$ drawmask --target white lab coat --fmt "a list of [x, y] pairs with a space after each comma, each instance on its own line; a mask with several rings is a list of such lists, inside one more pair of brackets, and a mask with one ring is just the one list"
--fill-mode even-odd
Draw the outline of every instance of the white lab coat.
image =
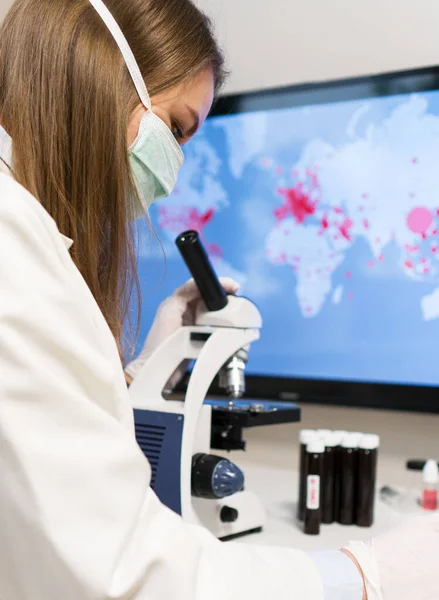
[[161, 504], [150, 487], [150, 468], [135, 440], [132, 411], [115, 341], [88, 287], [67, 252], [71, 242], [60, 234], [55, 223], [38, 201], [6, 173], [0, 173], [0, 599], [5, 600], [97, 600], [110, 599], [163, 600], [323, 600], [323, 585], [313, 560], [304, 552], [219, 542], [204, 529], [183, 524], [182, 519]]

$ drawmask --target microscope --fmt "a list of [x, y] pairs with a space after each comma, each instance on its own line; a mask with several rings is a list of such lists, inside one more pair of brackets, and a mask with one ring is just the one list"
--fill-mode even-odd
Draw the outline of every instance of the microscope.
[[[188, 523], [204, 526], [220, 539], [227, 539], [250, 532], [260, 531], [266, 521], [266, 513], [260, 501], [252, 491], [246, 489], [244, 475], [240, 468], [228, 459], [211, 453], [212, 449], [226, 451], [246, 449], [241, 433], [248, 427], [300, 421], [300, 411], [294, 404], [282, 402], [252, 401], [239, 400], [245, 392], [245, 370], [250, 344], [259, 339], [262, 320], [259, 310], [251, 301], [243, 297], [227, 296], [220, 284], [196, 231], [189, 231], [180, 235], [175, 242], [200, 291], [201, 298], [196, 311], [195, 325], [182, 327], [165, 340], [150, 357], [130, 386], [130, 395], [134, 410], [136, 438], [152, 469], [151, 486], [162, 502], [181, 516]], [[194, 361], [183, 399], [172, 399], [165, 390], [167, 382], [179, 366], [187, 360]], [[210, 387], [217, 374], [226, 399], [207, 399]]]

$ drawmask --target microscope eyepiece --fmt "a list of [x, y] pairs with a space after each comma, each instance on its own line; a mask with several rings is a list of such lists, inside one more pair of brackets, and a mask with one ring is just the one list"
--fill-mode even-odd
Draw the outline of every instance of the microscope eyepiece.
[[217, 311], [223, 309], [227, 304], [227, 295], [225, 291], [222, 287], [214, 270], [204, 247], [196, 231], [188, 231], [179, 235], [175, 242], [187, 267], [197, 285], [206, 306], [209, 311]]

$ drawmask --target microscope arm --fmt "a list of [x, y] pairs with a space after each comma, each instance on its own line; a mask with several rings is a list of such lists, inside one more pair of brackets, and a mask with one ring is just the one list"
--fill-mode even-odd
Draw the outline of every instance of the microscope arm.
[[[196, 434], [200, 412], [210, 386], [220, 367], [234, 354], [244, 346], [249, 344], [259, 338], [259, 331], [255, 329], [239, 330], [222, 329], [217, 328], [204, 345], [196, 362], [190, 378], [185, 398], [184, 414], [185, 424], [183, 435], [181, 465], [181, 472], [182, 490], [191, 490], [190, 481], [191, 471], [189, 467], [195, 450], [192, 443], [196, 438]], [[187, 515], [193, 510], [190, 493], [182, 494], [182, 509]]]
[[161, 410], [166, 411], [169, 404], [163, 397], [163, 391], [170, 377], [185, 359], [197, 359], [202, 345], [196, 342], [191, 341], [191, 333], [206, 333], [206, 327], [181, 327], [165, 340], [152, 354], [146, 361], [142, 368], [136, 376], [130, 386], [130, 396], [135, 409]]
[[[134, 408], [162, 410], [166, 411], [169, 404], [163, 397], [162, 393], [170, 377], [185, 359], [197, 360], [194, 370], [189, 383], [188, 393], [194, 376], [198, 370], [205, 370], [207, 366], [212, 366], [215, 371], [209, 380], [206, 390], [202, 392], [204, 398], [211, 383], [226, 361], [242, 348], [246, 347], [250, 342], [259, 338], [259, 330], [262, 324], [261, 316], [256, 306], [248, 299], [237, 297], [230, 297], [227, 305], [221, 311], [209, 312], [202, 301], [198, 305], [196, 321], [197, 325], [190, 327], [181, 327], [162, 343], [152, 354], [131, 384], [130, 389], [130, 394]], [[209, 359], [205, 354], [206, 341], [197, 341], [193, 338], [210, 336], [209, 341], [221, 331], [221, 339], [228, 340], [222, 342], [216, 354], [209, 355]]]

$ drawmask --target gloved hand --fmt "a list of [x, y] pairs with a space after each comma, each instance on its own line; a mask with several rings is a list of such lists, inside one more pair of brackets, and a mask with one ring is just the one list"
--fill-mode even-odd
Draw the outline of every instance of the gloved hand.
[[345, 549], [355, 557], [363, 573], [367, 594], [367, 600], [439, 600], [439, 513], [432, 514], [409, 519], [403, 524], [389, 532], [378, 537], [367, 543], [351, 542]]
[[[151, 355], [162, 342], [179, 328], [184, 325], [193, 325], [195, 320], [195, 310], [198, 303], [201, 298], [198, 288], [192, 278], [178, 289], [169, 297], [162, 302], [157, 311], [156, 316], [143, 348], [136, 359], [129, 363], [125, 369], [125, 373], [130, 377], [134, 379], [137, 374]], [[220, 282], [227, 294], [236, 294], [239, 289], [239, 284], [230, 278], [220, 278]], [[167, 388], [173, 389], [183, 375], [187, 368], [187, 364], [181, 366], [174, 374], [168, 383]]]

